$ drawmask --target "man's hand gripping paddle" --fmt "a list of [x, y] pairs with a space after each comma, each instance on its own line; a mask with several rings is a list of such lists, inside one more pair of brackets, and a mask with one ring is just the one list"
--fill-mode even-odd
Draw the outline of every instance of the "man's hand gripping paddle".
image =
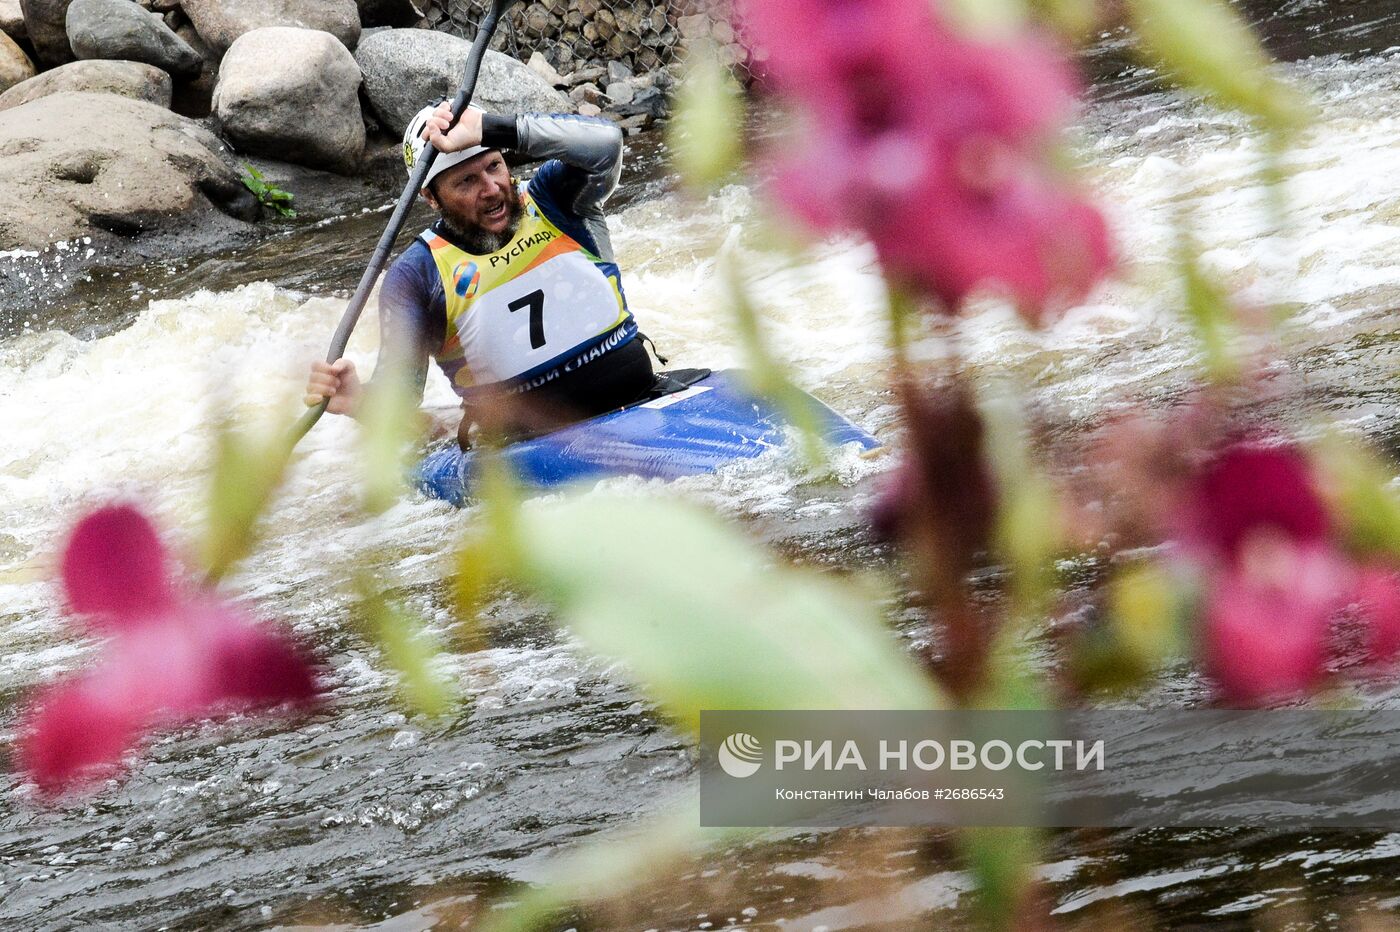
[[[437, 149], [429, 144], [413, 168], [410, 179], [399, 199], [333, 337], [326, 359], [331, 365], [342, 356], [372, 290], [380, 275], [408, 214], [438, 153]], [[484, 56], [500, 18], [516, 0], [493, 0], [491, 7], [481, 23], [465, 64], [462, 84], [452, 102], [452, 122], [444, 134], [455, 125], [472, 99]], [[325, 411], [330, 399], [323, 399], [300, 418], [291, 431], [290, 442], [294, 446], [315, 425]]]

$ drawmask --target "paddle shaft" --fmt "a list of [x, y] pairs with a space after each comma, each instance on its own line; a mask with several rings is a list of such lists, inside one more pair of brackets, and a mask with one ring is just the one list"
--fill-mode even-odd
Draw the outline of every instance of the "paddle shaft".
[[[408, 183], [400, 196], [333, 337], [326, 358], [326, 363], [333, 363], [342, 357], [374, 286], [430, 170], [439, 153], [433, 145], [426, 145], [422, 156], [414, 166]], [[462, 83], [452, 103], [452, 122], [448, 130], [456, 124], [472, 99], [482, 62], [501, 15], [515, 0], [495, 0], [481, 23], [465, 64]], [[329, 400], [325, 398], [302, 416], [291, 431], [290, 443], [294, 446], [317, 423], [326, 410]]]

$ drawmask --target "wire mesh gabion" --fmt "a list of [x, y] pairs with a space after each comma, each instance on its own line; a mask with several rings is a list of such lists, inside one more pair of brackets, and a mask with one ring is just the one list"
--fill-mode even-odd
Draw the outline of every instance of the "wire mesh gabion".
[[[584, 69], [595, 69], [617, 61], [637, 75], [676, 67], [684, 61], [687, 45], [700, 39], [716, 43], [732, 64], [742, 65], [745, 57], [723, 5], [699, 0], [534, 0], [513, 6], [493, 39], [492, 48], [525, 62], [537, 51], [563, 76]], [[472, 39], [490, 0], [425, 0], [425, 22], [430, 28]]]

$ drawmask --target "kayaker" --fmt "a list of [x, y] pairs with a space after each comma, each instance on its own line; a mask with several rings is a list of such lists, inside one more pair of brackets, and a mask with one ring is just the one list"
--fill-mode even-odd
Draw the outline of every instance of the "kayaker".
[[[641, 398], [653, 384], [653, 369], [622, 289], [603, 206], [619, 182], [623, 133], [608, 120], [570, 115], [492, 115], [472, 106], [449, 134], [450, 106], [445, 103], [419, 111], [404, 133], [404, 156], [410, 170], [429, 142], [439, 150], [420, 195], [440, 216], [396, 259], [384, 278], [379, 301], [381, 347], [376, 372], [394, 369], [385, 362], [398, 361], [421, 399], [430, 355], [462, 398], [464, 413], [458, 439], [467, 447], [467, 430], [488, 399], [517, 398], [555, 424], [608, 411]], [[344, 357], [332, 364], [314, 362], [307, 388], [309, 406], [329, 397], [328, 412], [355, 416], [365, 390], [353, 363]], [[526, 184], [514, 183], [502, 151], [513, 150], [530, 160], [547, 160]]]

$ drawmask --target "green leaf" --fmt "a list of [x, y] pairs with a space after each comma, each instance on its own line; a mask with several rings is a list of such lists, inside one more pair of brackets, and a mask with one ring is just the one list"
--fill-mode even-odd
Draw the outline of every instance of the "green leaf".
[[756, 833], [751, 829], [702, 829], [699, 823], [698, 800], [691, 798], [670, 806], [667, 814], [650, 818], [639, 826], [613, 830], [587, 840], [546, 867], [545, 879], [521, 895], [512, 897], [513, 903], [509, 908], [491, 910], [484, 916], [479, 932], [523, 932], [545, 928], [556, 913], [573, 903], [586, 903], [621, 896], [645, 882], [659, 880], [661, 872], [682, 858], [699, 855], [707, 848], [725, 841], [743, 839]]
[[1070, 42], [1077, 43], [1089, 38], [1091, 32], [1098, 21], [1099, 11], [1097, 0], [1031, 0], [1034, 11], [1053, 29]]
[[527, 508], [518, 514], [521, 581], [556, 605], [568, 626], [592, 651], [624, 662], [648, 696], [689, 729], [698, 729], [699, 712], [708, 709], [915, 709], [944, 707], [942, 696], [886, 627], [876, 604], [847, 583], [812, 570], [784, 566], [714, 515], [688, 504], [599, 493]]
[[1333, 511], [1339, 518], [1345, 538], [1353, 549], [1365, 555], [1400, 556], [1400, 494], [1393, 484], [1396, 468], [1371, 451], [1336, 435], [1330, 435], [1315, 447], [1315, 451], [1323, 479], [1323, 490], [1334, 506]]
[[944, 0], [940, 7], [960, 30], [974, 37], [995, 39], [1016, 33], [1024, 27], [1029, 11], [1025, 0]]
[[1184, 85], [1199, 90], [1223, 104], [1255, 117], [1273, 132], [1286, 133], [1301, 127], [1309, 119], [1308, 108], [1303, 96], [1273, 75], [1269, 58], [1246, 23], [1230, 5], [1220, 0], [1128, 0], [1128, 9], [1136, 31], [1149, 54], [1157, 58], [1167, 74]]
[[738, 167], [742, 153], [742, 130], [744, 118], [744, 104], [741, 92], [730, 70], [721, 63], [711, 43], [697, 43], [690, 50], [686, 74], [675, 95], [676, 106], [674, 115], [667, 128], [667, 139], [674, 163], [686, 184], [698, 191], [714, 187]]
[[1119, 571], [1108, 583], [1104, 621], [1074, 634], [1069, 642], [1067, 666], [1079, 687], [1087, 691], [1120, 692], [1138, 687], [1147, 677], [1187, 651], [1189, 628], [1198, 595], [1192, 579], [1171, 572], [1161, 563], [1148, 562]]
[[430, 716], [442, 715], [455, 709], [457, 693], [453, 683], [434, 668], [434, 659], [442, 653], [442, 647], [428, 633], [421, 618], [388, 601], [371, 586], [368, 580], [363, 579], [358, 583], [361, 594], [357, 607], [357, 620], [365, 634], [380, 648], [387, 663], [399, 675], [399, 697], [409, 709]]
[[242, 182], [258, 199], [261, 204], [275, 210], [283, 217], [294, 218], [297, 212], [290, 207], [294, 200], [294, 195], [267, 182], [265, 177], [257, 168], [245, 163], [242, 167], [244, 171]]
[[209, 583], [216, 582], [251, 551], [256, 541], [255, 525], [283, 478], [293, 447], [284, 433], [277, 430], [258, 436], [236, 430], [225, 420], [217, 424], [209, 489], [206, 527], [201, 546], [201, 556]]
[[1115, 640], [1128, 663], [1147, 673], [1183, 651], [1181, 620], [1188, 601], [1182, 585], [1161, 567], [1153, 564], [1145, 564], [1119, 573], [1111, 582], [1108, 601], [1109, 617]]
[[1031, 868], [1039, 859], [1040, 837], [1038, 830], [1024, 827], [995, 828], [983, 827], [964, 830], [957, 837], [957, 845], [970, 873], [975, 880], [977, 892], [973, 910], [984, 927], [991, 929], [1015, 929], [1023, 911], [1032, 878]]

